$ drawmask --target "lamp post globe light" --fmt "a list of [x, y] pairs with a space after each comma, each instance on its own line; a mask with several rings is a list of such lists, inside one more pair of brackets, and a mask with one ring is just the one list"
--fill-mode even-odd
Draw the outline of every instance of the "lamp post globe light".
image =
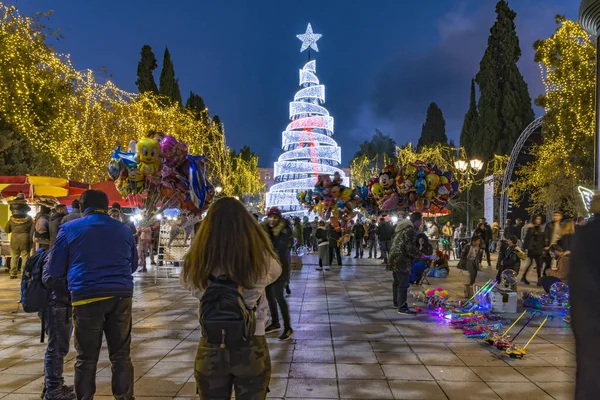
[[594, 157], [594, 184], [596, 190], [600, 190], [600, 100], [600, 85], [598, 81], [600, 74], [600, 36], [597, 35], [600, 31], [600, 0], [582, 0], [580, 4], [579, 15], [579, 21], [581, 25], [587, 32], [596, 37], [596, 121], [595, 134]]
[[474, 178], [477, 174], [483, 167], [483, 161], [476, 159], [472, 159], [468, 161], [463, 160], [459, 160], [455, 161], [454, 165], [463, 182], [464, 182], [467, 187], [467, 199], [466, 216], [467, 236], [470, 237], [471, 235], [470, 216], [470, 187], [472, 182]]

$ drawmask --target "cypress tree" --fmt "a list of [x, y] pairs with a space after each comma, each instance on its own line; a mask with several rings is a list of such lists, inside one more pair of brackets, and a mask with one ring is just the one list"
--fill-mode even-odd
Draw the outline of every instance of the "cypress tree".
[[165, 49], [162, 69], [160, 77], [160, 86], [159, 93], [169, 99], [173, 102], [177, 102], [181, 105], [181, 94], [179, 88], [178, 82], [175, 78], [174, 66], [171, 60], [171, 57], [167, 47]]
[[505, 0], [500, 0], [496, 6], [497, 19], [490, 31], [488, 46], [480, 63], [480, 70], [476, 76], [476, 81], [480, 89], [480, 97], [478, 106], [479, 122], [477, 132], [472, 139], [472, 155], [481, 157], [485, 160], [491, 159], [494, 154], [508, 154], [522, 131], [533, 120], [534, 115], [527, 86], [517, 66], [521, 51], [514, 21], [516, 14], [508, 5]]
[[448, 139], [445, 130], [445, 120], [442, 112], [435, 102], [431, 102], [427, 110], [426, 122], [422, 126], [422, 132], [417, 144], [417, 149], [420, 149], [424, 146], [432, 145], [437, 143], [447, 145], [448, 143]]
[[157, 61], [155, 56], [152, 51], [151, 47], [148, 45], [143, 45], [141, 52], [141, 58], [138, 64], [137, 73], [138, 78], [136, 84], [140, 93], [148, 92], [149, 91], [156, 94], [158, 93], [158, 89], [154, 79], [153, 72], [157, 67]]
[[477, 136], [478, 116], [475, 88], [475, 82], [472, 78], [471, 82], [470, 97], [469, 109], [465, 115], [463, 124], [460, 136], [460, 145], [465, 148], [467, 155], [472, 156], [473, 144], [474, 136]]
[[190, 94], [187, 101], [186, 100], [185, 108], [195, 113], [200, 113], [200, 112], [205, 110], [206, 108], [205, 104], [203, 100], [200, 96], [196, 94], [192, 91], [190, 91]]

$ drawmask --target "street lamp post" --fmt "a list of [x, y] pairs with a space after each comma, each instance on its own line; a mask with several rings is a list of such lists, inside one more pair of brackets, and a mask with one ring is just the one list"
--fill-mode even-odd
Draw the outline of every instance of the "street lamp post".
[[467, 205], [466, 212], [467, 236], [471, 237], [470, 214], [470, 188], [472, 181], [477, 174], [483, 167], [483, 162], [478, 159], [472, 159], [467, 162], [463, 160], [458, 160], [454, 162], [456, 170], [460, 172], [461, 178], [465, 181], [467, 188]]

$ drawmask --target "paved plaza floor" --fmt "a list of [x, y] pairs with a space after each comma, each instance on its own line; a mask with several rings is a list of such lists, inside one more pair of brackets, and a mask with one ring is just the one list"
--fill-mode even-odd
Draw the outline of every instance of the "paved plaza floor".
[[[465, 338], [461, 330], [455, 330], [426, 313], [411, 317], [398, 315], [391, 303], [391, 276], [377, 260], [344, 258], [345, 265], [324, 273], [315, 270], [316, 256], [306, 255], [302, 269], [293, 271], [289, 301], [295, 333], [293, 341], [279, 342], [273, 334], [268, 339], [273, 368], [270, 398], [337, 399], [503, 399], [507, 400], [572, 399], [575, 373], [574, 342], [570, 327], [560, 319], [551, 322], [528, 347], [529, 353], [523, 360], [513, 360], [478, 340]], [[135, 399], [196, 398], [193, 374], [193, 360], [200, 335], [197, 314], [197, 300], [182, 289], [177, 278], [161, 279], [155, 285], [153, 272], [144, 276], [136, 275], [132, 354], [135, 370]], [[18, 281], [10, 280], [4, 272], [0, 276], [0, 399], [38, 399], [42, 388], [44, 345], [39, 343], [40, 324], [37, 316], [17, 311], [19, 295]], [[103, 348], [98, 367], [96, 399], [110, 399], [110, 370], [107, 351]], [[433, 286], [448, 289], [453, 300], [462, 297], [462, 284], [466, 278], [454, 267], [447, 279], [430, 279]], [[75, 352], [72, 346], [64, 367], [67, 384], [72, 384]], [[484, 270], [477, 281], [485, 282], [492, 274]], [[534, 332], [528, 327], [521, 335], [523, 342]]]

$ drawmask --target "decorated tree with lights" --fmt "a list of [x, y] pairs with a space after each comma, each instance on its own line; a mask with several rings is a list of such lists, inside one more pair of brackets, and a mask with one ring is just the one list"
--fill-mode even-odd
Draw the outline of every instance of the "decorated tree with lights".
[[595, 100], [596, 60], [596, 49], [588, 34], [577, 22], [568, 20], [561, 16], [556, 16], [558, 27], [555, 33], [549, 38], [535, 42], [535, 59], [540, 65], [546, 93], [536, 98], [536, 104], [545, 108], [542, 129], [543, 143], [533, 148], [532, 154], [536, 157], [535, 161], [520, 169], [518, 173], [519, 177], [511, 186], [511, 197], [517, 201], [527, 191], [532, 202], [530, 211], [543, 213], [553, 210], [561, 210], [574, 213], [578, 202], [577, 186], [591, 184], [593, 177]]
[[283, 152], [274, 165], [274, 176], [275, 182], [267, 195], [266, 203], [267, 207], [278, 207], [285, 213], [301, 213], [305, 211], [296, 198], [298, 192], [313, 189], [319, 175], [323, 174], [332, 175], [337, 172], [344, 179], [344, 172], [339, 168], [341, 161], [341, 150], [333, 138], [334, 126], [334, 120], [323, 105], [325, 101], [325, 86], [321, 84], [316, 74], [316, 60], [310, 60], [310, 49], [318, 51], [317, 41], [322, 35], [313, 33], [311, 25], [308, 23], [307, 32], [296, 37], [302, 41], [301, 53], [309, 48], [309, 60], [299, 72], [299, 89], [289, 107], [289, 115], [291, 122], [282, 133], [282, 148]]

